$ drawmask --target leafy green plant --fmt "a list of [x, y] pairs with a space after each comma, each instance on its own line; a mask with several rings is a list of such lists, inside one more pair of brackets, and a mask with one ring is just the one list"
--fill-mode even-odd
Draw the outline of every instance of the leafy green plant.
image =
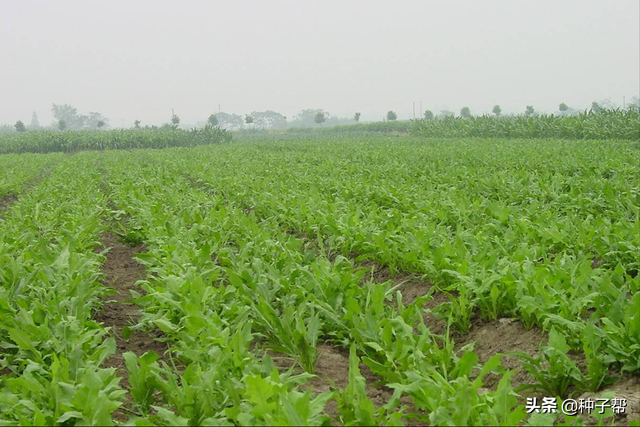
[[457, 295], [450, 295], [449, 298], [450, 298], [449, 302], [440, 305], [435, 313], [449, 324], [455, 326], [460, 332], [464, 333], [468, 332], [471, 326], [471, 319], [473, 315], [473, 309], [475, 305], [472, 297], [471, 289], [462, 287]]
[[[258, 303], [253, 306], [258, 318], [257, 325], [262, 326], [266, 332], [269, 342], [268, 347], [279, 352], [293, 356], [306, 372], [314, 373], [317, 356], [316, 346], [321, 328], [321, 322], [319, 313], [313, 314], [314, 310], [304, 303], [297, 307], [289, 306], [285, 307], [282, 314], [277, 313], [262, 297], [258, 297]], [[311, 314], [306, 314], [309, 309]]]
[[396, 412], [389, 420], [385, 416], [385, 408], [376, 409], [374, 404], [367, 395], [366, 390], [366, 380], [362, 375], [359, 368], [360, 359], [357, 357], [356, 347], [352, 345], [349, 352], [349, 382], [344, 391], [337, 392], [337, 396], [339, 419], [341, 425], [399, 425], [402, 412]]
[[542, 390], [554, 396], [558, 396], [564, 399], [587, 388], [588, 380], [575, 363], [568, 355], [570, 348], [567, 344], [565, 337], [554, 328], [549, 331], [548, 345], [540, 349], [540, 356], [532, 357], [525, 353], [515, 352], [509, 353], [522, 358], [524, 369], [538, 382], [521, 386], [518, 390], [537, 389]]

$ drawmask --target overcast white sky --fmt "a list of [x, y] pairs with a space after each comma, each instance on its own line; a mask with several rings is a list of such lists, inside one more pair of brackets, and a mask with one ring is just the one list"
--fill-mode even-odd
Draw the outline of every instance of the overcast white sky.
[[219, 110], [241, 114], [272, 108], [290, 118], [303, 108], [322, 108], [334, 115], [349, 116], [360, 110], [364, 121], [380, 119], [389, 108], [397, 111], [400, 119], [412, 117], [412, 102], [422, 100], [424, 109], [457, 111], [467, 105], [475, 115], [489, 110], [497, 103], [506, 111], [521, 112], [528, 103], [540, 110], [555, 111], [559, 102], [584, 109], [591, 101], [609, 98], [619, 104], [640, 92], [640, 13], [638, 0], [468, 1], [159, 1], [60, 1], [0, 0], [0, 123], [29, 122], [33, 111], [38, 113], [41, 124], [51, 123], [51, 103], [70, 103], [84, 113], [97, 110], [110, 118], [111, 126], [130, 125], [137, 118], [148, 124], [168, 122], [173, 107], [184, 123], [194, 123]]

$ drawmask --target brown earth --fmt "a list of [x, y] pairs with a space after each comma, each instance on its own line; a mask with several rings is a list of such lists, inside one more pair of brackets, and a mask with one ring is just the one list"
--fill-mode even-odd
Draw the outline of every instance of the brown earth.
[[[348, 350], [326, 343], [321, 343], [317, 345], [318, 356], [316, 364], [316, 378], [309, 382], [314, 392], [319, 393], [329, 391], [332, 385], [338, 388], [344, 389], [348, 385], [349, 379], [349, 354]], [[377, 384], [382, 380], [371, 372], [367, 366], [361, 363], [359, 367], [362, 375], [367, 381], [366, 391], [368, 396], [376, 406], [381, 406], [387, 403], [392, 394], [392, 389]]]
[[[473, 351], [478, 355], [479, 363], [484, 364], [493, 356], [498, 353], [515, 352], [522, 352], [533, 357], [537, 356], [541, 344], [546, 344], [548, 338], [546, 333], [539, 329], [535, 328], [527, 330], [521, 322], [510, 318], [502, 318], [495, 321], [480, 322], [473, 325], [468, 333], [456, 342], [455, 348], [459, 350], [466, 345], [474, 343]], [[501, 360], [504, 367], [514, 371], [512, 378], [512, 384], [514, 388], [533, 381], [529, 374], [523, 368], [518, 356], [504, 355]], [[495, 388], [500, 378], [489, 374], [485, 379], [485, 387], [489, 389]]]
[[[614, 425], [628, 425], [632, 421], [640, 421], [640, 375], [627, 374], [614, 384], [610, 385], [595, 393], [588, 392], [581, 395], [577, 399], [586, 399], [590, 398], [596, 401], [605, 394], [612, 394], [614, 398], [622, 399], [626, 399], [626, 407], [624, 412], [615, 416], [615, 421]], [[593, 425], [596, 419], [586, 419], [587, 425]]]
[[[331, 391], [332, 387], [340, 389], [347, 388], [349, 381], [349, 350], [327, 343], [319, 343], [316, 348], [318, 352], [315, 370], [316, 377], [306, 384], [316, 394]], [[393, 390], [382, 385], [382, 379], [372, 373], [365, 364], [360, 363], [359, 367], [361, 374], [366, 380], [366, 394], [376, 407], [380, 407], [386, 404], [392, 396]], [[295, 365], [291, 358], [284, 358], [280, 355], [271, 351], [267, 351], [279, 368], [288, 369]], [[328, 402], [324, 412], [335, 422], [338, 415], [336, 401], [332, 400]], [[293, 371], [298, 374], [304, 371], [296, 366]]]
[[[102, 266], [104, 277], [104, 285], [114, 289], [115, 293], [104, 297], [105, 303], [100, 311], [95, 315], [95, 320], [110, 328], [116, 340], [116, 353], [107, 360], [104, 366], [116, 368], [117, 373], [121, 380], [121, 386], [127, 391], [129, 387], [128, 374], [123, 356], [124, 352], [134, 352], [138, 357], [149, 351], [153, 351], [162, 356], [167, 350], [167, 344], [155, 340], [161, 335], [157, 332], [153, 333], [133, 331], [129, 340], [125, 340], [122, 333], [123, 328], [135, 325], [140, 317], [140, 313], [136, 305], [128, 301], [132, 298], [130, 290], [141, 291], [136, 285], [137, 281], [145, 278], [146, 271], [143, 265], [137, 262], [134, 258], [136, 254], [144, 252], [144, 247], [141, 245], [133, 247], [121, 243], [113, 233], [107, 232], [102, 237], [102, 247], [111, 249], [105, 254], [106, 259]], [[124, 412], [120, 410], [114, 413], [114, 419], [122, 420], [126, 419]]]
[[10, 193], [0, 198], [0, 219], [4, 218], [3, 217], [3, 212], [9, 208], [12, 204], [16, 202], [18, 198], [15, 194]]

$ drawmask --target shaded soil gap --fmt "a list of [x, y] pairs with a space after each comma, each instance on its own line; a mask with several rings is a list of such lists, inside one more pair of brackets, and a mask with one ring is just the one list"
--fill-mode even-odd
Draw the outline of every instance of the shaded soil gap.
[[[133, 330], [129, 329], [130, 336], [126, 339], [124, 329], [133, 327], [138, 323], [141, 316], [140, 308], [132, 301], [132, 290], [144, 296], [144, 291], [137, 286], [137, 282], [146, 278], [147, 274], [146, 268], [135, 259], [136, 255], [147, 251], [143, 244], [131, 245], [124, 243], [118, 235], [111, 231], [106, 231], [101, 237], [101, 246], [96, 250], [105, 251], [105, 260], [101, 267], [103, 275], [103, 284], [106, 288], [110, 288], [111, 292], [102, 296], [103, 304], [101, 308], [94, 316], [94, 320], [111, 329], [111, 333], [116, 342], [116, 352], [104, 362], [104, 368], [115, 368], [122, 388], [127, 391], [123, 407], [117, 410], [113, 415], [114, 420], [125, 421], [129, 418], [126, 412], [130, 411], [131, 401], [129, 377], [123, 354], [130, 351], [139, 357], [148, 351], [153, 351], [159, 355], [159, 360], [165, 360], [165, 354], [168, 350], [168, 344], [157, 340], [164, 337], [160, 330], [155, 329], [150, 331]], [[107, 206], [112, 210], [116, 209], [113, 201], [108, 198], [109, 190], [105, 183], [101, 181], [100, 186], [102, 193], [107, 195]], [[107, 174], [102, 170], [103, 176]]]
[[0, 219], [4, 218], [3, 213], [7, 210], [8, 210], [10, 206], [14, 204], [18, 199], [16, 195], [12, 193], [8, 193], [0, 199]]
[[[131, 301], [131, 290], [140, 291], [135, 282], [146, 277], [146, 271], [143, 265], [137, 262], [134, 257], [138, 253], [145, 251], [142, 245], [132, 247], [120, 242], [115, 234], [107, 231], [102, 237], [101, 245], [108, 250], [105, 255], [106, 259], [102, 266], [104, 277], [103, 285], [112, 289], [113, 293], [103, 296], [105, 302], [100, 311], [95, 315], [94, 319], [105, 327], [110, 327], [116, 342], [116, 352], [106, 360], [104, 367], [116, 369], [117, 374], [121, 379], [121, 386], [128, 391], [129, 387], [128, 373], [123, 355], [126, 352], [134, 352], [138, 357], [149, 351], [153, 351], [162, 356], [168, 349], [166, 344], [155, 340], [161, 336], [155, 332], [131, 331], [131, 335], [128, 340], [124, 338], [123, 329], [134, 326], [141, 316], [138, 307]], [[124, 415], [116, 413], [113, 418]], [[128, 403], [124, 402], [126, 408]]]

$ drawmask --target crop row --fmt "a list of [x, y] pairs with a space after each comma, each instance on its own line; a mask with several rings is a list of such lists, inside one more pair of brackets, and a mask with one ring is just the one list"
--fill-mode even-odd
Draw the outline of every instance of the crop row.
[[463, 332], [469, 329], [474, 311], [486, 318], [516, 317], [526, 325], [559, 330], [573, 348], [584, 351], [593, 367], [593, 387], [598, 387], [607, 379], [607, 367], [638, 372], [640, 356], [640, 315], [636, 312], [640, 299], [640, 280], [638, 276], [639, 224], [638, 218], [639, 192], [637, 185], [638, 163], [630, 144], [583, 143], [579, 146], [561, 141], [510, 142], [474, 141], [423, 144], [417, 141], [389, 144], [384, 139], [378, 144], [367, 141], [358, 146], [297, 144], [235, 147], [234, 153], [223, 149], [198, 153], [199, 162], [193, 162], [177, 153], [162, 158], [208, 182], [212, 191], [263, 218], [275, 218], [285, 228], [304, 233], [334, 252], [376, 261], [393, 269], [425, 274], [438, 289], [457, 294], [445, 308], [451, 322]]
[[640, 109], [627, 109], [609, 110], [603, 109], [598, 112], [590, 111], [572, 115], [552, 115], [516, 116], [506, 117], [485, 115], [466, 118], [449, 116], [442, 118], [415, 120], [412, 129], [414, 135], [426, 137], [452, 137], [456, 138], [473, 137], [496, 138], [555, 138], [578, 139], [623, 139], [640, 141]]
[[0, 157], [0, 200], [5, 196], [11, 194], [15, 195], [20, 192], [25, 184], [36, 179], [44, 171], [62, 158], [60, 155], [48, 156], [36, 156], [4, 155]]
[[[110, 425], [112, 413], [119, 405], [124, 394], [114, 370], [100, 367], [115, 348], [115, 341], [107, 336], [108, 331], [91, 318], [100, 304], [99, 296], [105, 292], [100, 282], [100, 265], [104, 257], [96, 251], [104, 225], [100, 219], [106, 207], [104, 198], [99, 191], [94, 160], [77, 156], [60, 163], [46, 180], [22, 196], [17, 204], [13, 205], [0, 224], [0, 425]], [[32, 157], [20, 160], [25, 169], [39, 165], [41, 160]], [[28, 161], [35, 161], [30, 167]]]
[[0, 154], [11, 153], [33, 153], [74, 152], [86, 150], [101, 150], [149, 148], [158, 149], [172, 147], [188, 147], [222, 143], [231, 141], [231, 133], [216, 127], [206, 127], [202, 129], [185, 130], [177, 129], [141, 129], [98, 131], [35, 131], [0, 135]]
[[[483, 390], [483, 376], [500, 368], [499, 355], [479, 367], [475, 353], [464, 349], [457, 355], [449, 338], [432, 334], [423, 323], [421, 307], [427, 296], [405, 306], [399, 298], [392, 302], [395, 291], [389, 284], [362, 283], [364, 272], [343, 256], [332, 260], [305, 245], [301, 239], [291, 236], [273, 219], [259, 220], [224, 198], [200, 189], [198, 183], [184, 178], [188, 171], [146, 160], [153, 152], [138, 156], [113, 155], [110, 198], [125, 219], [122, 234], [132, 241], [144, 241], [149, 252], [138, 256], [150, 273], [136, 302], [145, 310], [138, 328], [160, 328], [166, 335], [181, 371], [152, 357], [130, 359], [130, 373], [137, 378], [132, 393], [147, 422], [168, 422], [175, 420], [192, 424], [231, 422], [242, 424], [316, 424], [329, 421], [324, 406], [333, 399], [337, 405], [335, 420], [342, 424], [394, 424], [406, 417], [434, 423], [513, 423], [525, 417], [510, 386], [510, 374], [505, 374], [496, 391]], [[349, 386], [313, 396], [304, 386], [314, 374], [321, 341], [350, 351]], [[377, 409], [365, 392], [365, 381], [360, 371], [360, 360], [396, 393], [384, 406]], [[462, 396], [471, 396], [477, 403], [472, 411], [457, 414], [451, 405]], [[293, 363], [293, 370], [283, 370], [282, 358]], [[411, 400], [413, 408], [399, 405], [403, 396]], [[175, 153], [169, 153], [161, 159], [169, 161]], [[424, 395], [424, 389], [441, 391]], [[165, 408], [154, 416], [152, 409]]]
[[[55, 424], [112, 424], [112, 413], [128, 399], [115, 370], [101, 367], [116, 347], [108, 329], [93, 320], [102, 303], [99, 238], [109, 228], [130, 245], [144, 243], [147, 252], [136, 256], [148, 273], [133, 296], [143, 314], [133, 329], [145, 332], [160, 330], [171, 351], [165, 354], [125, 352], [131, 424], [398, 424], [410, 421], [433, 424], [516, 424], [527, 418], [512, 382], [513, 372], [503, 368], [500, 353], [482, 364], [472, 346], [459, 348], [452, 337], [468, 332], [477, 315], [489, 320], [507, 317], [519, 319], [526, 327], [546, 329], [549, 339], [538, 355], [518, 354], [538, 391], [561, 398], [602, 390], [622, 372], [638, 373], [640, 356], [640, 280], [638, 273], [640, 187], [637, 150], [631, 142], [534, 140], [524, 141], [466, 140], [428, 141], [380, 137], [344, 142], [334, 141], [272, 142], [125, 152], [82, 153], [60, 159], [50, 177], [21, 197], [0, 222], [0, 423], [12, 425]], [[415, 299], [404, 299], [402, 285], [375, 282], [357, 263], [363, 259], [388, 268], [393, 273], [412, 272], [429, 279], [432, 291]], [[327, 347], [349, 362], [344, 384], [328, 386], [320, 367]], [[433, 311], [449, 325], [442, 334], [429, 330], [423, 317], [434, 292], [445, 292], [449, 300]], [[393, 391], [381, 402], [372, 400], [370, 386]], [[583, 354], [586, 366], [577, 366], [571, 352]], [[555, 417], [546, 414], [528, 421], [550, 423]], [[500, 378], [496, 384], [483, 384], [489, 373]]]

